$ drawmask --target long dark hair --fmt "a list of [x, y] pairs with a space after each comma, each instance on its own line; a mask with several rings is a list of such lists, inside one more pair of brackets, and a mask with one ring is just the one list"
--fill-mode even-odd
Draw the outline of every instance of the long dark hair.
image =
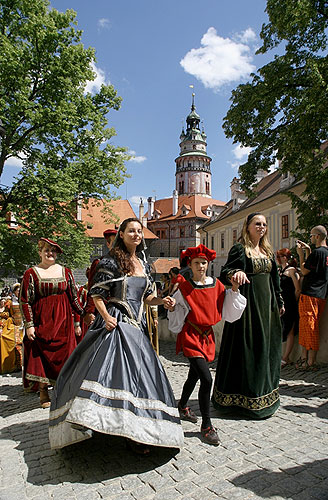
[[[142, 224], [139, 219], [135, 218], [128, 218], [123, 221], [118, 229], [118, 233], [114, 242], [114, 244], [109, 254], [114, 257], [117, 263], [123, 274], [133, 274], [135, 269], [132, 261], [131, 260], [131, 255], [128, 251], [120, 235], [121, 230], [123, 233], [130, 222], [135, 222], [139, 223], [142, 229]], [[139, 248], [140, 244], [137, 248], [137, 252], [143, 248]]]

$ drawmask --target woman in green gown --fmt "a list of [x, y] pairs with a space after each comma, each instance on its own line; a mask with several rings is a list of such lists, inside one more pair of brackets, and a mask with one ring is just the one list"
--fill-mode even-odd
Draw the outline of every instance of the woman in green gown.
[[280, 406], [279, 387], [282, 336], [280, 317], [284, 310], [279, 278], [273, 250], [267, 237], [267, 225], [265, 217], [259, 213], [251, 213], [245, 220], [240, 240], [230, 250], [226, 264], [222, 267], [220, 279], [224, 284], [229, 284], [232, 277], [240, 283], [240, 291], [247, 299], [247, 306], [240, 320], [233, 323], [225, 323], [222, 341], [219, 355], [212, 401], [216, 409], [232, 411], [239, 415], [257, 419], [265, 418], [272, 415]]

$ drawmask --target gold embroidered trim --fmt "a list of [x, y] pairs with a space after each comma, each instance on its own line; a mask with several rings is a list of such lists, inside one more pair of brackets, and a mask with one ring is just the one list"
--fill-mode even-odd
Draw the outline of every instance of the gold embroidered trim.
[[222, 406], [236, 406], [250, 410], [259, 411], [272, 406], [274, 404], [279, 400], [279, 390], [275, 389], [270, 393], [256, 398], [252, 398], [239, 394], [225, 394], [221, 392], [215, 387], [213, 396], [215, 401]]
[[254, 274], [263, 273], [263, 272], [268, 273], [270, 273], [272, 269], [272, 263], [271, 259], [267, 258], [262, 258], [260, 257], [256, 258], [252, 257], [253, 270]]

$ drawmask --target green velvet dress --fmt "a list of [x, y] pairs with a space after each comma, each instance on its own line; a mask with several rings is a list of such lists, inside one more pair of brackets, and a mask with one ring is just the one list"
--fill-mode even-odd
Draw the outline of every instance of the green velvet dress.
[[225, 323], [217, 368], [212, 401], [215, 408], [221, 411], [227, 411], [257, 419], [265, 418], [272, 415], [280, 406], [279, 389], [282, 335], [279, 309], [283, 304], [281, 293], [279, 277], [275, 260], [267, 258], [247, 258], [243, 245], [237, 243], [230, 250], [227, 262], [222, 269], [220, 279], [224, 284], [231, 284], [229, 278], [238, 270], [243, 270], [251, 282], [240, 287], [240, 291], [247, 299], [247, 306], [240, 320], [233, 323]]

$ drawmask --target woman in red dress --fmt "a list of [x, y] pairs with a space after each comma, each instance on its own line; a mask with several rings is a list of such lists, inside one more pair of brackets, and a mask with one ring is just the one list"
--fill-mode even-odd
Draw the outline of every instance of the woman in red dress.
[[21, 286], [20, 302], [26, 333], [23, 341], [24, 347], [24, 366], [23, 377], [24, 387], [28, 388], [30, 383], [38, 382], [39, 386], [41, 407], [46, 408], [50, 406], [50, 400], [48, 392], [48, 385], [55, 382], [62, 367], [76, 346], [76, 335], [81, 335], [81, 329], [79, 324], [74, 325], [73, 312], [83, 315], [83, 309], [78, 299], [73, 275], [70, 270], [56, 263], [57, 254], [62, 252], [61, 247], [51, 239], [41, 238], [38, 243], [38, 248], [41, 261], [38, 265], [29, 268], [24, 274]]

